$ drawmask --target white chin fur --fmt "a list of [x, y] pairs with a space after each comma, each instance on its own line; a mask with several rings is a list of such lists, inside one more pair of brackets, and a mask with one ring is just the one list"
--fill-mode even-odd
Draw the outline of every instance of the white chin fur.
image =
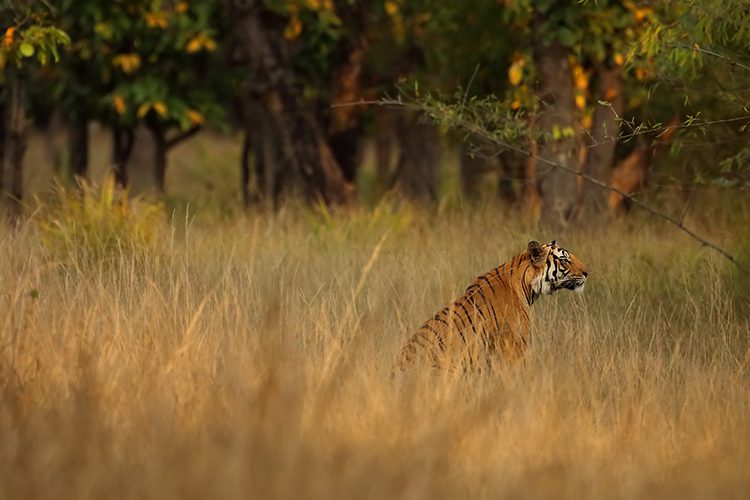
[[532, 289], [538, 289], [539, 295], [543, 295], [552, 294], [552, 291], [550, 283], [540, 277], [533, 282], [532, 283]]
[[574, 292], [581, 294], [584, 292], [585, 284], [584, 282], [583, 284], [582, 284], [574, 289]]

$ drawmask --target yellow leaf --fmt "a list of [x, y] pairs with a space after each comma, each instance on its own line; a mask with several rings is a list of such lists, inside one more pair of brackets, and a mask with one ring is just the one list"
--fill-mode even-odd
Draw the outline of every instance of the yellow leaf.
[[592, 115], [588, 113], [587, 113], [583, 115], [581, 122], [583, 127], [586, 128], [590, 128], [592, 124], [593, 120]]
[[615, 99], [619, 94], [618, 89], [615, 87], [610, 87], [605, 90], [604, 96], [606, 100], [611, 101]]
[[517, 99], [516, 98], [513, 102], [512, 100], [511, 107], [514, 111], [515, 110], [519, 109], [521, 106], [521, 101]]
[[166, 105], [161, 101], [155, 101], [152, 106], [156, 113], [163, 118], [166, 118], [168, 113], [168, 109]]
[[176, 13], [181, 14], [187, 12], [189, 7], [187, 3], [185, 2], [181, 2], [176, 4], [174, 9]]
[[579, 110], [584, 108], [586, 103], [585, 96], [581, 94], [577, 94], [575, 97], [575, 102], [576, 106]]
[[121, 115], [125, 112], [126, 108], [126, 104], [124, 99], [121, 96], [117, 95], [114, 98], [114, 106], [117, 113]]
[[118, 67], [125, 73], [128, 74], [132, 73], [140, 67], [141, 61], [139, 54], [132, 54], [121, 54], [113, 58], [112, 62], [113, 66]]
[[295, 15], [290, 19], [289, 24], [285, 27], [284, 35], [285, 39], [290, 40], [294, 40], [299, 37], [302, 31], [302, 24], [299, 19]]
[[393, 16], [397, 14], [399, 10], [399, 6], [398, 5], [395, 1], [389, 0], [385, 2], [384, 7], [386, 12], [389, 16]]
[[526, 62], [522, 59], [518, 59], [511, 64], [508, 71], [508, 77], [510, 82], [513, 86], [517, 86], [521, 83], [523, 74], [523, 68]]
[[585, 71], [582, 66], [578, 65], [573, 67], [573, 73], [575, 82], [575, 86], [577, 89], [584, 90], [588, 87], [588, 77]]
[[190, 121], [192, 125], [200, 125], [205, 122], [205, 118], [199, 111], [191, 109], [187, 111], [187, 116]]
[[189, 40], [187, 44], [185, 49], [187, 53], [195, 53], [201, 50], [202, 46], [202, 41], [200, 35]]
[[144, 15], [144, 18], [148, 27], [151, 28], [155, 28], [166, 29], [169, 25], [166, 15], [160, 12], [149, 12]]
[[151, 102], [147, 102], [140, 105], [137, 111], [137, 116], [142, 119], [143, 118], [147, 115], [151, 108]]
[[619, 53], [615, 53], [613, 58], [616, 65], [620, 66], [621, 65], [624, 63], [624, 59], [623, 55]]
[[217, 46], [216, 42], [212, 39], [205, 36], [203, 46], [207, 51], [212, 52], [216, 50]]
[[15, 27], [10, 27], [5, 31], [3, 44], [6, 48], [12, 45], [14, 40]]

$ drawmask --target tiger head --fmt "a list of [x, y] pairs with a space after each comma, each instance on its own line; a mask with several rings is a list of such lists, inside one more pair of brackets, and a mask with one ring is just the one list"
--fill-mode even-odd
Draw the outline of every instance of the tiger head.
[[565, 249], [557, 246], [556, 241], [543, 245], [536, 241], [530, 241], [527, 250], [531, 263], [539, 272], [531, 281], [531, 288], [537, 295], [551, 294], [560, 289], [566, 289], [578, 292], [583, 292], [588, 274], [583, 263], [575, 256]]

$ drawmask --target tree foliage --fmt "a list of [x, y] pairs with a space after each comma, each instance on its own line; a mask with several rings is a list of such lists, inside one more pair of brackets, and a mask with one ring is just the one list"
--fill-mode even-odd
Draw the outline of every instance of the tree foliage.
[[[669, 161], [662, 161], [656, 174], [662, 182], [707, 183], [747, 187], [749, 180], [745, 129], [750, 120], [746, 102], [750, 81], [748, 0], [697, 0], [653, 2], [610, 0], [559, 2], [552, 0], [479, 0], [472, 2], [447, 2], [436, 0], [259, 0], [250, 2], [262, 12], [262, 27], [280, 32], [278, 50], [289, 63], [292, 96], [285, 97], [326, 142], [350, 182], [357, 172], [343, 167], [356, 156], [351, 146], [371, 131], [377, 109], [354, 108], [344, 113], [342, 104], [402, 93], [404, 99], [439, 110], [444, 131], [468, 117], [497, 137], [530, 153], [535, 148], [559, 150], [568, 166], [585, 170], [603, 182], [616, 165], [644, 144], [654, 146], [668, 127], [680, 129], [669, 145]], [[96, 121], [118, 133], [122, 159], [135, 129], [145, 125], [156, 137], [163, 170], [168, 149], [206, 124], [226, 131], [238, 122], [234, 104], [246, 98], [247, 82], [255, 82], [256, 98], [277, 81], [279, 75], [259, 75], [251, 69], [262, 65], [233, 66], [234, 48], [229, 40], [228, 2], [219, 0], [133, 0], [127, 1], [62, 0], [54, 4], [22, 0], [6, 3], [0, 61], [4, 79], [26, 66], [30, 108], [40, 121], [52, 109], [60, 109], [69, 123], [81, 125]], [[244, 130], [253, 119], [242, 117]], [[464, 129], [459, 138], [472, 140]]]
[[223, 120], [224, 108], [221, 104], [221, 80], [216, 74], [221, 26], [217, 3], [212, 1], [166, 2], [150, 0], [105, 3], [85, 0], [66, 0], [61, 3], [59, 13], [62, 27], [74, 35], [75, 40], [64, 68], [61, 92], [64, 105], [69, 114], [86, 113], [89, 119], [96, 119], [108, 124], [129, 127], [151, 120], [167, 126], [186, 130], [207, 120], [218, 124]]

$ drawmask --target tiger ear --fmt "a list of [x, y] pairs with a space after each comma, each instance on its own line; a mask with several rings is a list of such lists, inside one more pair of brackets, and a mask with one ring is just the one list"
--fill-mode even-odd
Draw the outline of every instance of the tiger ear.
[[538, 241], [530, 241], [527, 248], [527, 252], [529, 253], [532, 263], [536, 265], [540, 265], [544, 262], [545, 258], [542, 246]]

